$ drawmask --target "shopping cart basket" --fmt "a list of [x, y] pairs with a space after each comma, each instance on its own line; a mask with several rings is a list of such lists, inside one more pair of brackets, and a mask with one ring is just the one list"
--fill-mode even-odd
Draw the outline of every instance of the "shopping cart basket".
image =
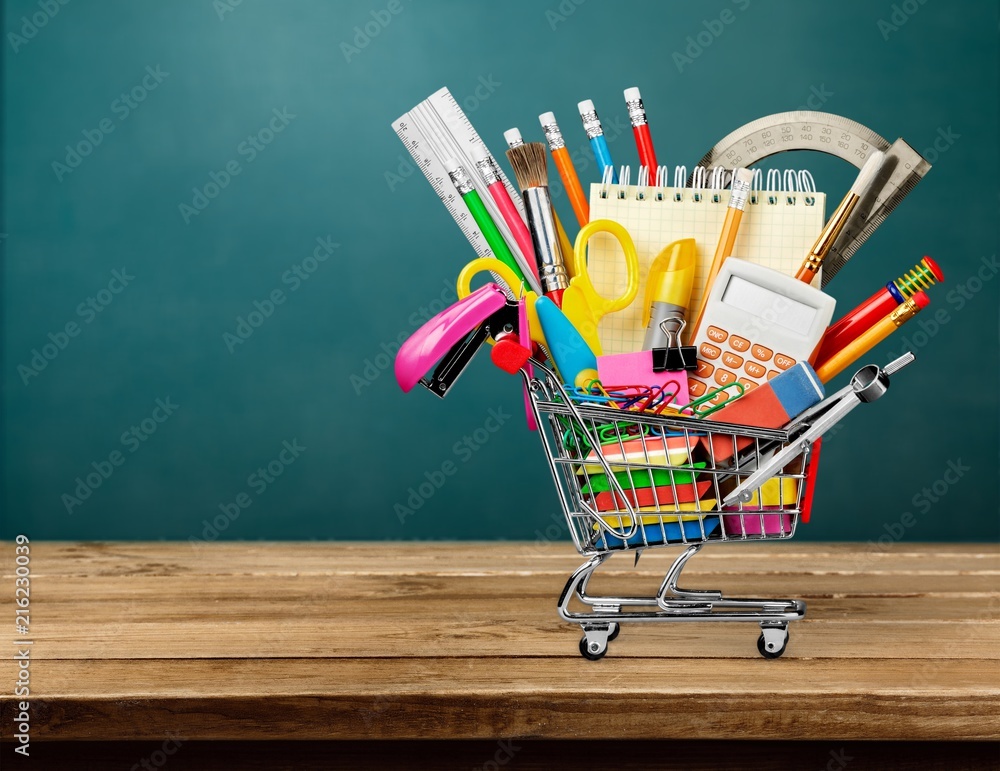
[[[739, 621], [760, 623], [759, 651], [767, 659], [782, 655], [788, 642], [788, 622], [804, 617], [806, 604], [802, 600], [729, 598], [716, 590], [680, 589], [678, 582], [685, 564], [706, 544], [788, 539], [795, 534], [810, 473], [809, 459], [813, 442], [860, 403], [875, 401], [888, 389], [889, 376], [915, 359], [909, 352], [882, 369], [872, 364], [857, 371], [850, 384], [778, 430], [713, 422], [677, 415], [669, 416], [576, 402], [551, 370], [534, 361], [534, 375], [522, 370], [545, 453], [574, 543], [587, 559], [569, 578], [557, 605], [561, 618], [582, 626], [581, 655], [592, 660], [601, 659], [623, 623], [667, 621]], [[594, 596], [587, 591], [594, 571], [616, 552], [640, 554], [642, 550], [672, 545], [682, 547], [654, 596]]]

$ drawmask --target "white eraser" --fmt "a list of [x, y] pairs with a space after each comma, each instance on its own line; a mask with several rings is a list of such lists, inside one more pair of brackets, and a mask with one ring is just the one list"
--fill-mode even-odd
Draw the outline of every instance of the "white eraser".
[[489, 153], [485, 145], [481, 143], [473, 145], [470, 151], [470, 154], [473, 161], [479, 161], [489, 157]]
[[504, 138], [508, 145], [511, 146], [522, 143], [523, 141], [520, 131], [516, 128], [512, 128], [504, 132]]
[[539, 115], [539, 120], [541, 125], [543, 126], [556, 123], [554, 112], [546, 112]]
[[753, 171], [747, 168], [742, 167], [735, 170], [735, 176], [736, 180], [748, 186], [752, 184], [754, 173]]
[[632, 87], [624, 90], [624, 97], [626, 101], [631, 101], [640, 100], [641, 98], [639, 89], [636, 87]]
[[447, 173], [451, 173], [457, 171], [461, 168], [459, 161], [454, 157], [443, 160], [443, 164]]
[[588, 99], [589, 100], [584, 100], [578, 103], [578, 108], [581, 115], [591, 112], [596, 112], [596, 110], [593, 101]]

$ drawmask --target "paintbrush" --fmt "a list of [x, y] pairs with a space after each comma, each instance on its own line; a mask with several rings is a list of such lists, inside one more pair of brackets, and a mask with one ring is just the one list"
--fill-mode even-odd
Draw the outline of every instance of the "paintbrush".
[[811, 283], [827, 255], [843, 229], [859, 201], [871, 184], [881, 167], [884, 160], [884, 152], [875, 150], [867, 158], [849, 192], [832, 215], [796, 274], [795, 278], [806, 283]]
[[563, 291], [570, 285], [557, 233], [548, 184], [545, 145], [541, 143], [525, 143], [510, 148], [506, 154], [511, 164], [519, 187], [522, 193], [543, 293], [561, 308]]

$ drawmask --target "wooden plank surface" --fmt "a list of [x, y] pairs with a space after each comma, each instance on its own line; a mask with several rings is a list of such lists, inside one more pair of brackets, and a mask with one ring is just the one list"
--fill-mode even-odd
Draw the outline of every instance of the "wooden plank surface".
[[[603, 661], [585, 662], [578, 654], [579, 628], [560, 621], [554, 605], [569, 573], [582, 561], [568, 543], [231, 543], [192, 546], [186, 543], [32, 543], [31, 607], [33, 739], [141, 740], [176, 732], [197, 740], [280, 739], [721, 738], [841, 740], [1000, 739], [1000, 548], [984, 545], [897, 544], [883, 550], [864, 545], [786, 542], [709, 547], [690, 562], [681, 584], [696, 588], [719, 588], [735, 595], [803, 598], [809, 606], [806, 620], [791, 624], [788, 650], [780, 660], [764, 661], [756, 652], [757, 627], [750, 624], [626, 624]], [[591, 584], [592, 592], [653, 593], [676, 550], [648, 550], [633, 570], [631, 555], [615, 557]], [[15, 665], [6, 657], [0, 664], [4, 691], [0, 721], [10, 718]], [[13, 586], [13, 544], [3, 543], [0, 569], [5, 585]], [[0, 598], [0, 618], [13, 618], [12, 591]]]

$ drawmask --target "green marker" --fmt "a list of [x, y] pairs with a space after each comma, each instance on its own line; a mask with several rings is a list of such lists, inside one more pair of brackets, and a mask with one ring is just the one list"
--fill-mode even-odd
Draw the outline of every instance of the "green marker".
[[[456, 159], [448, 159], [444, 164], [450, 178], [455, 186], [484, 237], [494, 256], [500, 260], [511, 269], [523, 285], [530, 286], [510, 249], [486, 208], [480, 196], [474, 187], [469, 175]], [[517, 291], [517, 287], [511, 287], [511, 291]]]

